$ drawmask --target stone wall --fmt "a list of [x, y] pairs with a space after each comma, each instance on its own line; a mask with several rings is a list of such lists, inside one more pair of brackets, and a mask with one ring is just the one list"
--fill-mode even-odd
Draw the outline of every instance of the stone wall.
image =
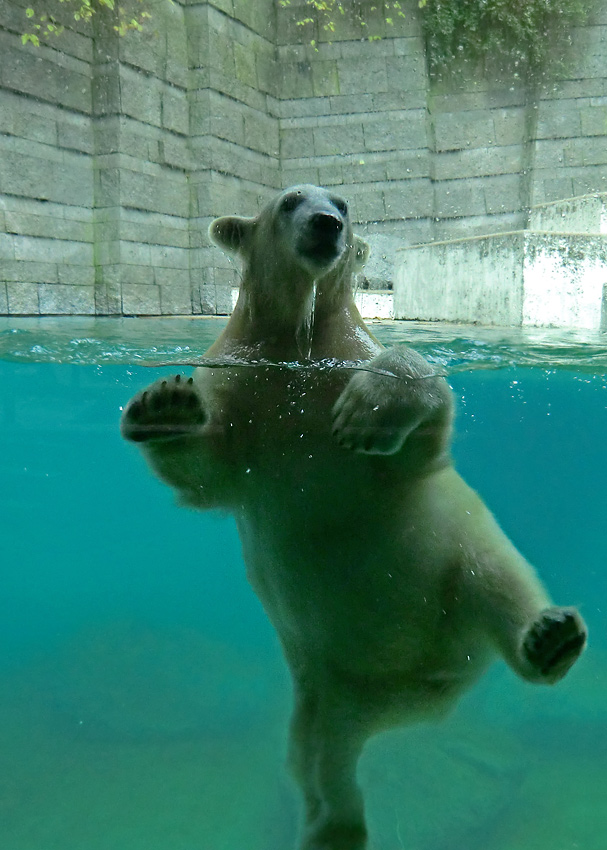
[[[586, 26], [576, 29], [568, 73], [539, 92], [531, 92], [501, 71], [459, 68], [440, 81], [428, 79], [416, 0], [405, 2], [406, 16], [386, 25], [381, 7], [365, 31], [353, 14], [341, 17], [336, 33], [325, 31], [318, 19], [299, 27], [311, 10], [299, 0], [284, 8], [277, 0], [151, 0], [154, 21], [145, 33], [117, 37], [110, 13], [97, 16], [93, 26], [76, 24], [62, 3], [53, 7], [68, 27], [61, 37], [37, 47], [21, 45], [26, 0], [0, 0], [0, 313], [179, 314], [229, 312], [239, 267], [208, 244], [207, 227], [213, 216], [234, 212], [253, 215], [276, 189], [303, 181], [339, 187], [350, 202], [357, 229], [371, 241], [374, 254], [365, 274], [371, 287], [390, 286], [396, 249], [404, 245], [524, 228], [530, 205], [607, 188], [607, 0], [600, 0]], [[370, 30], [382, 40], [364, 40]]]

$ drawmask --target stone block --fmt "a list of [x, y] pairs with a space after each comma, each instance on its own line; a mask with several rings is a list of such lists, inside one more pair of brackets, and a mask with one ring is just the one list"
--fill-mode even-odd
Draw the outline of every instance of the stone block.
[[363, 223], [371, 221], [379, 221], [385, 218], [384, 198], [380, 186], [375, 186], [368, 189], [362, 192], [357, 191], [355, 194], [351, 194], [351, 215], [354, 221], [358, 223]]
[[132, 284], [127, 282], [123, 282], [122, 287], [122, 311], [124, 315], [161, 315], [160, 291], [160, 287], [153, 285]]
[[[41, 215], [6, 211], [5, 228], [7, 232], [36, 237], [47, 237], [55, 239], [67, 239], [84, 242], [93, 242], [93, 226], [91, 222], [66, 219], [58, 215]], [[0, 241], [0, 255], [2, 257], [1, 243]]]
[[94, 286], [62, 285], [50, 285], [40, 284], [39, 289], [39, 297], [40, 313], [46, 315], [95, 315], [95, 305]]
[[388, 181], [401, 180], [407, 180], [416, 178], [429, 176], [430, 172], [431, 160], [430, 153], [428, 149], [413, 151], [408, 151], [404, 154], [396, 153], [386, 161], [385, 165], [386, 171], [386, 177]]
[[7, 287], [6, 283], [0, 281], [0, 315], [5, 316], [9, 314], [8, 300]]
[[260, 92], [266, 92], [276, 97], [280, 96], [281, 88], [281, 75], [277, 72], [278, 66], [274, 54], [264, 50], [258, 50], [255, 55], [256, 84], [257, 88]]
[[146, 124], [151, 124], [155, 126], [162, 126], [162, 110], [161, 99], [162, 85], [157, 79], [140, 73], [130, 67], [121, 65], [119, 73], [120, 77], [120, 109], [122, 114], [133, 118]]
[[492, 115], [483, 110], [476, 110], [466, 113], [443, 113], [434, 115], [433, 119], [437, 151], [457, 150], [475, 147], [486, 147], [496, 143], [496, 134]]
[[562, 167], [564, 160], [564, 144], [562, 140], [539, 140], [535, 142], [535, 157], [534, 164], [536, 169], [547, 168], [553, 169]]
[[258, 111], [247, 108], [243, 111], [244, 123], [244, 145], [253, 150], [275, 157], [279, 156], [279, 149], [280, 145], [278, 120]]
[[207, 89], [190, 91], [188, 98], [189, 104], [189, 124], [190, 138], [209, 134], [211, 131], [211, 110], [210, 91]]
[[379, 112], [395, 110], [427, 109], [427, 96], [425, 90], [418, 90], [416, 91], [392, 91], [380, 93], [375, 93], [372, 97], [373, 111]]
[[248, 0], [232, 0], [234, 8], [234, 17], [243, 23], [252, 30], [267, 39], [273, 38], [274, 8], [273, 0], [257, 0], [253, 3]]
[[20, 107], [15, 113], [13, 122], [12, 131], [15, 135], [25, 139], [32, 140], [47, 145], [56, 146], [58, 141], [57, 128], [57, 122], [48, 116], [36, 115], [27, 109], [27, 101], [21, 100]]
[[157, 161], [162, 164], [185, 171], [192, 170], [193, 164], [190, 149], [186, 138], [175, 138], [167, 134], [163, 140], [157, 143], [158, 148]]
[[57, 143], [60, 148], [75, 150], [82, 153], [93, 154], [95, 150], [93, 128], [91, 120], [88, 116], [82, 117], [73, 115], [68, 118], [59, 117], [56, 127], [57, 137]]
[[93, 253], [91, 244], [60, 239], [54, 239], [16, 235], [14, 239], [15, 260], [19, 260], [36, 262], [67, 263], [78, 265], [92, 265]]
[[378, 120], [375, 116], [363, 119], [364, 146], [367, 151], [389, 151], [425, 148], [428, 143], [426, 128], [426, 112], [421, 110], [411, 110], [399, 114], [383, 116]]
[[483, 188], [483, 181], [479, 179], [471, 179], [467, 180], [457, 180], [445, 181], [435, 185], [435, 215], [442, 218], [482, 215], [486, 215], [485, 199]]
[[238, 79], [247, 86], [254, 87], [257, 85], [258, 81], [257, 75], [256, 56], [254, 49], [250, 46], [235, 42], [234, 47], [235, 72]]
[[87, 266], [63, 264], [58, 264], [58, 283], [66, 285], [80, 287], [93, 287], [95, 282], [95, 269], [93, 265]]
[[70, 70], [42, 57], [32, 50], [13, 47], [2, 38], [0, 45], [2, 52], [2, 61], [0, 65], [0, 87], [39, 98], [39, 99], [90, 114], [91, 110], [91, 82], [89, 77]]
[[9, 282], [32, 281], [54, 283], [58, 281], [57, 265], [54, 263], [43, 263], [24, 260], [15, 261], [5, 260], [0, 265], [0, 279]]
[[485, 198], [485, 209], [488, 214], [500, 214], [521, 211], [523, 207], [522, 178], [518, 173], [483, 178], [483, 191]]
[[446, 151], [436, 155], [434, 159], [434, 175], [436, 180], [456, 179], [504, 174], [520, 173], [523, 152], [521, 144], [502, 147], [482, 147], [468, 150]]
[[160, 287], [160, 302], [162, 315], [189, 315], [193, 313], [192, 304], [192, 296], [190, 284], [189, 281], [183, 283], [163, 282]]
[[393, 219], [414, 219], [428, 217], [434, 215], [434, 202], [433, 185], [429, 179], [413, 179], [400, 183], [396, 182], [388, 185], [383, 191], [386, 218]]
[[164, 245], [151, 245], [149, 248], [151, 265], [156, 268], [181, 269], [189, 269], [189, 249], [185, 248], [181, 248]]
[[187, 135], [189, 128], [189, 109], [186, 91], [177, 87], [164, 85], [161, 92], [162, 116], [162, 126], [167, 129], [180, 134]]
[[307, 165], [295, 165], [287, 161], [284, 163], [282, 171], [282, 187], [285, 188], [304, 183], [310, 183], [319, 186], [320, 180], [318, 167], [310, 161]]
[[312, 127], [301, 126], [293, 128], [283, 128], [280, 132], [280, 154], [283, 159], [292, 159], [312, 156], [315, 154], [314, 131]]
[[491, 111], [495, 128], [495, 140], [497, 145], [517, 145], [522, 144], [525, 140], [525, 111], [523, 107], [518, 106], [514, 106], [507, 109], [495, 109]]
[[311, 64], [307, 62], [301, 62], [297, 63], [281, 63], [276, 66], [276, 74], [277, 86], [281, 97], [287, 99], [294, 99], [312, 97], [314, 93]]
[[38, 315], [40, 311], [38, 296], [38, 285], [34, 283], [14, 281], [16, 282], [6, 282], [7, 302], [8, 311], [9, 315]]
[[386, 57], [386, 71], [389, 90], [404, 92], [426, 89], [428, 82], [424, 54], [410, 54], [412, 55]]
[[594, 137], [571, 139], [567, 141], [564, 147], [564, 161], [567, 166], [598, 166], [607, 164], [607, 146], [603, 137], [592, 136]]
[[362, 152], [366, 149], [362, 123], [353, 123], [349, 122], [345, 125], [338, 124], [313, 128], [315, 154], [320, 156], [345, 154]]
[[537, 195], [537, 202], [547, 202], [556, 201], [566, 197], [570, 197], [580, 193], [575, 191], [573, 178], [564, 176], [555, 178], [548, 176], [539, 181], [541, 191], [534, 192], [534, 199]]
[[140, 243], [124, 241], [120, 243], [120, 260], [123, 264], [138, 266], [152, 266], [151, 253], [152, 248], [149, 245]]
[[338, 163], [324, 164], [320, 161], [317, 169], [318, 177], [318, 185], [325, 186], [338, 186], [343, 184], [344, 180], [344, 170], [348, 170], [348, 164], [336, 164]]
[[383, 56], [379, 58], [368, 59], [362, 64], [360, 60], [340, 59], [337, 64], [340, 93], [344, 95], [351, 94], [367, 94], [377, 92], [384, 92], [389, 89], [386, 60]]
[[582, 106], [580, 110], [581, 127], [581, 131], [584, 136], [593, 136], [598, 135], [603, 136], [607, 136], [607, 102], [595, 105]]
[[314, 96], [321, 97], [325, 97], [340, 94], [340, 90], [337, 65], [335, 60], [329, 61], [317, 61], [312, 63], [312, 83]]
[[218, 31], [216, 28], [219, 24], [219, 19], [215, 19], [209, 33], [208, 61], [211, 68], [219, 71], [222, 77], [233, 78], [236, 76], [236, 68], [234, 50], [234, 40], [230, 34]]
[[423, 41], [417, 36], [410, 36], [408, 37], [400, 37], [392, 38], [393, 51], [395, 56], [404, 56], [417, 55], [424, 56], [425, 52]]
[[572, 174], [573, 187], [574, 187], [573, 195], [580, 195], [595, 192], [601, 192], [603, 193], [607, 191], [607, 168], [603, 166], [601, 167], [594, 167], [590, 169], [580, 169], [579, 171], [568, 169], [567, 172]]
[[536, 131], [536, 139], [555, 139], [575, 137], [581, 135], [581, 124], [579, 107], [573, 102], [560, 100], [556, 102], [549, 102], [541, 104]]
[[209, 103], [210, 113], [210, 133], [239, 145], [244, 144], [244, 109], [242, 105], [232, 99], [211, 91]]
[[13, 260], [15, 259], [14, 241], [14, 237], [6, 233], [0, 233], [0, 261]]
[[[354, 155], [348, 158], [348, 162], [346, 168], [347, 177], [349, 182], [363, 186], [368, 183], [380, 183], [386, 180], [386, 165], [384, 159], [381, 154], [363, 154], [359, 156]], [[337, 161], [343, 158], [335, 157]]]
[[[370, 94], [359, 94], [357, 95], [345, 95], [333, 96], [329, 98], [329, 111], [331, 115], [361, 114], [376, 111], [374, 103], [374, 95]], [[315, 108], [314, 114], [323, 114], [326, 110], [326, 100], [325, 103]]]
[[175, 173], [166, 168], [155, 174], [153, 178], [146, 174], [124, 169], [120, 176], [120, 198], [123, 205], [160, 213], [171, 214], [183, 217], [187, 217], [189, 213], [189, 197], [184, 180], [175, 180]]

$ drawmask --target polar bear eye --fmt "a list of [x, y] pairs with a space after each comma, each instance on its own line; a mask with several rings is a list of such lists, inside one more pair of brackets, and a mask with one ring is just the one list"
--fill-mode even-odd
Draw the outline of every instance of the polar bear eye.
[[348, 213], [348, 206], [346, 202], [342, 199], [338, 198], [331, 199], [333, 204], [340, 214], [345, 217]]
[[293, 193], [286, 196], [282, 201], [281, 206], [281, 210], [285, 212], [290, 212], [294, 210], [301, 203], [303, 199], [300, 193]]

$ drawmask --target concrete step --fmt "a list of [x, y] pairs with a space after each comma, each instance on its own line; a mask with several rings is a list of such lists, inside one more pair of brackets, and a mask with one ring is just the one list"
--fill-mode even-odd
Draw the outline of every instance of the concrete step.
[[607, 234], [607, 193], [598, 193], [566, 199], [536, 206], [531, 209], [530, 214], [529, 229], [534, 231], [562, 233]]
[[[359, 290], [355, 292], [355, 302], [363, 319], [392, 319], [394, 316], [394, 301], [393, 292], [389, 290]], [[236, 287], [232, 289], [232, 309], [234, 308], [237, 300], [239, 291]]]
[[394, 318], [413, 319], [501, 326], [533, 326], [607, 330], [607, 236], [524, 231], [425, 244], [401, 249], [397, 252], [394, 296]]

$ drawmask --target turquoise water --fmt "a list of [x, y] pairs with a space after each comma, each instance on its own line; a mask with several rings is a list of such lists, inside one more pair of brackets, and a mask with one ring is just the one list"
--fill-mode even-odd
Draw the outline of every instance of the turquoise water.
[[[0, 608], [0, 845], [8, 850], [289, 850], [297, 833], [298, 800], [283, 767], [290, 684], [272, 631], [245, 578], [232, 520], [175, 508], [170, 491], [150, 475], [136, 450], [122, 442], [117, 430], [121, 406], [140, 388], [168, 370], [145, 364], [196, 360], [219, 331], [224, 320], [23, 320], [0, 323], [3, 548]], [[393, 733], [373, 741], [360, 766], [376, 850], [605, 850], [607, 831], [607, 339], [548, 331], [527, 333], [389, 323], [372, 328], [386, 344], [409, 341], [448, 374], [459, 404], [454, 454], [461, 473], [485, 497], [503, 526], [547, 582], [556, 601], [580, 606], [592, 636], [586, 655], [563, 682], [551, 690], [522, 684], [500, 663], [444, 723]]]

